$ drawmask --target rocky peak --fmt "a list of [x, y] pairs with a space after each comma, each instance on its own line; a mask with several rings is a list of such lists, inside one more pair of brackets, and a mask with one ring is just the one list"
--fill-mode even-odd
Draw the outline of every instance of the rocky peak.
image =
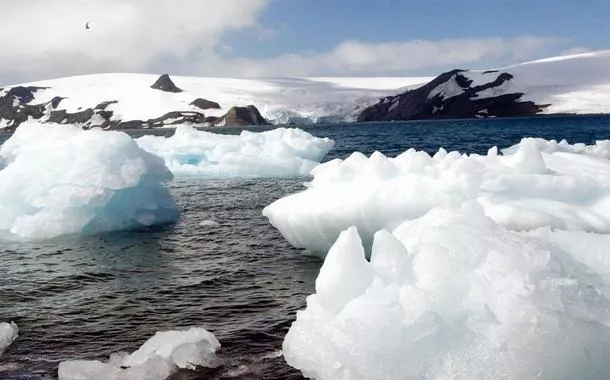
[[162, 74], [152, 86], [151, 84], [151, 88], [167, 92], [176, 93], [182, 92], [182, 90], [175, 85], [171, 79], [168, 74]]

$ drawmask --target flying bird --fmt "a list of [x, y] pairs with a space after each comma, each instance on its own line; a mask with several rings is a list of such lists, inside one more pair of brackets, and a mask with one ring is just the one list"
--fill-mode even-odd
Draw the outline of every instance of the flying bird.
[[86, 22], [85, 27], [86, 30], [90, 29], [89, 22]]

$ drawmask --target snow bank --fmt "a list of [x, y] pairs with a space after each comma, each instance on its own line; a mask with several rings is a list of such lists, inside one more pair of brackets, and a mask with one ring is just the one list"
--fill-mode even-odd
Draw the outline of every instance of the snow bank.
[[75, 126], [42, 125], [35, 122], [27, 122], [17, 129], [13, 136], [0, 147], [0, 237], [12, 239], [46, 239], [63, 235], [83, 233], [88, 234], [121, 229], [128, 229], [168, 222], [177, 219], [178, 209], [163, 183], [173, 178], [162, 160], [140, 149], [132, 139], [124, 133], [95, 130], [85, 131]]
[[2, 321], [0, 324], [0, 357], [4, 351], [17, 339], [19, 330], [17, 325], [13, 322], [7, 323]]
[[216, 362], [215, 352], [220, 348], [220, 344], [213, 334], [202, 328], [195, 327], [184, 331], [172, 331], [158, 332], [148, 340], [136, 351], [129, 355], [121, 354], [113, 354], [107, 362], [78, 360], [61, 362], [58, 370], [59, 380], [164, 380], [179, 368], [194, 370], [198, 367], [214, 367]]
[[174, 175], [190, 175], [210, 177], [283, 177], [306, 176], [334, 146], [334, 142], [327, 138], [319, 138], [299, 129], [279, 128], [259, 133], [244, 131], [238, 136], [216, 134], [197, 130], [189, 126], [178, 126], [174, 136], [168, 138], [148, 135], [135, 140], [142, 149], [163, 158]]
[[382, 230], [375, 234], [370, 263], [366, 260], [361, 240], [354, 226], [342, 233], [330, 251], [316, 281], [316, 294], [307, 298], [307, 309], [299, 313], [284, 341], [283, 352], [288, 363], [304, 372], [305, 376], [321, 380], [468, 379], [607, 379], [610, 368], [607, 358], [610, 353], [610, 261], [607, 257], [608, 235], [589, 234], [581, 231], [554, 231], [544, 228], [531, 233], [509, 231], [487, 217], [479, 203], [472, 200], [462, 204], [436, 208], [423, 217], [403, 222], [392, 233]]
[[441, 149], [432, 157], [421, 151], [409, 150], [394, 158], [388, 158], [378, 152], [368, 157], [356, 152], [344, 160], [334, 160], [317, 166], [312, 172], [314, 177], [305, 191], [282, 198], [264, 209], [263, 213], [291, 244], [324, 256], [341, 231], [351, 226], [356, 226], [369, 252], [374, 232], [383, 229], [392, 229], [406, 219], [414, 219], [441, 205], [460, 204], [475, 199], [496, 223], [511, 230], [528, 230], [547, 225], [556, 229], [610, 233], [610, 148], [610, 141], [598, 141], [596, 146], [572, 145], [537, 139], [523, 139], [519, 145], [504, 150], [505, 155], [499, 155], [496, 148], [492, 148], [487, 155], [463, 155]]

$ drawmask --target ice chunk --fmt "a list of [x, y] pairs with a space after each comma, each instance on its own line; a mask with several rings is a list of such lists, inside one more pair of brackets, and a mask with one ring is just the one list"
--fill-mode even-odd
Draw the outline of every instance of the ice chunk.
[[222, 178], [229, 177], [283, 177], [306, 176], [334, 146], [334, 142], [327, 138], [319, 138], [299, 129], [279, 128], [259, 133], [244, 131], [238, 136], [217, 134], [197, 130], [191, 126], [182, 125], [177, 127], [175, 135], [168, 138], [157, 136], [145, 136], [135, 140], [140, 147], [164, 159], [166, 164], [175, 175], [187, 175]]
[[220, 348], [220, 344], [213, 334], [202, 328], [194, 327], [187, 330], [158, 332], [148, 340], [136, 351], [129, 355], [113, 354], [107, 362], [78, 360], [66, 361], [60, 363], [58, 372], [60, 380], [163, 380], [167, 378], [178, 368], [191, 369], [198, 367], [214, 367], [216, 363], [215, 351]]
[[72, 234], [91, 234], [106, 231], [135, 228], [170, 222], [178, 217], [177, 207], [164, 185], [172, 176], [161, 159], [139, 148], [129, 136], [123, 133], [98, 130], [85, 131], [75, 126], [45, 125], [31, 121], [23, 124], [16, 131], [0, 148], [0, 237], [11, 239], [43, 239]]
[[8, 323], [6, 322], [0, 322], [0, 357], [6, 349], [17, 339], [19, 330], [17, 325], [13, 322]]
[[475, 200], [483, 206], [486, 214], [499, 224], [513, 230], [527, 230], [548, 226], [558, 229], [610, 233], [610, 168], [609, 153], [610, 141], [598, 141], [595, 146], [573, 145], [538, 139], [524, 139], [517, 146], [505, 149], [502, 156], [493, 148], [485, 155], [465, 155], [440, 149], [433, 157], [411, 149], [394, 158], [388, 158], [377, 152], [368, 157], [356, 152], [344, 160], [338, 159], [319, 165], [312, 171], [313, 179], [304, 191], [280, 199], [264, 209], [263, 213], [292, 245], [308, 250], [323, 257], [342, 231], [351, 226], [356, 226], [367, 252], [370, 252], [373, 236], [378, 231], [384, 229], [391, 230], [404, 220], [418, 218], [436, 207]]
[[328, 309], [335, 310], [340, 310], [350, 300], [367, 288], [372, 280], [372, 277], [369, 263], [365, 259], [361, 241], [355, 228], [353, 227], [341, 233], [336, 243], [330, 250], [325, 260], [329, 262], [320, 272], [316, 280], [316, 291], [320, 300], [321, 305]]
[[[376, 233], [372, 251], [372, 263], [368, 267], [354, 228], [342, 234], [322, 266], [320, 277], [335, 274], [334, 283], [342, 285], [329, 289], [316, 289], [317, 293], [308, 297], [306, 310], [299, 312], [283, 343], [284, 356], [289, 364], [303, 371], [305, 376], [321, 380], [349, 379], [368, 380], [423, 379], [544, 379], [605, 378], [610, 371], [607, 358], [610, 353], [610, 306], [607, 277], [601, 282], [599, 275], [608, 276], [610, 267], [599, 246], [595, 255], [587, 254], [586, 233], [543, 230], [533, 235], [505, 229], [486, 216], [482, 207], [474, 199], [463, 204], [436, 208], [422, 217], [406, 221], [396, 228], [391, 236], [386, 232]], [[367, 268], [366, 276], [361, 275], [363, 266]], [[335, 257], [350, 258], [338, 262]], [[362, 264], [354, 265], [358, 256]], [[360, 275], [363, 282], [354, 281]]]
[[200, 222], [199, 225], [201, 227], [216, 227], [220, 225], [220, 223], [210, 219]]

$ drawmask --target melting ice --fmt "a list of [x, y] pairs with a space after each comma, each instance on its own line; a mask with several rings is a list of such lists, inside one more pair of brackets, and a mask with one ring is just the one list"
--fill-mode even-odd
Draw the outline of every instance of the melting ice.
[[10, 323], [4, 322], [0, 322], [0, 357], [4, 351], [17, 339], [19, 330], [17, 325], [11, 321]]
[[73, 360], [61, 362], [58, 369], [59, 380], [164, 380], [179, 368], [193, 370], [197, 367], [214, 367], [216, 363], [215, 351], [220, 348], [220, 344], [213, 334], [200, 327], [195, 327], [182, 331], [170, 331], [158, 332], [148, 340], [137, 350], [130, 354], [113, 354], [107, 362], [79, 360]]
[[369, 157], [356, 153], [345, 160], [334, 160], [313, 169], [314, 178], [305, 191], [283, 198], [263, 211], [291, 243], [327, 257], [316, 281], [316, 293], [307, 298], [307, 308], [299, 313], [282, 345], [286, 361], [309, 377], [321, 380], [466, 379], [605, 379], [610, 371], [610, 255], [610, 182], [609, 141], [601, 141], [593, 146], [576, 145], [526, 138], [500, 155], [494, 147], [485, 155], [467, 155], [441, 150], [433, 156], [412, 149], [393, 159], [376, 153]]
[[178, 215], [177, 207], [164, 185], [172, 176], [161, 159], [139, 148], [129, 136], [123, 133], [98, 130], [85, 131], [76, 126], [46, 125], [30, 121], [22, 125], [0, 148], [0, 237], [11, 239], [45, 239], [65, 235], [82, 233], [87, 234], [146, 226], [174, 221]]
[[306, 249], [323, 257], [343, 229], [356, 225], [368, 253], [374, 233], [381, 229], [392, 229], [405, 220], [420, 218], [435, 207], [475, 200], [485, 209], [485, 214], [502, 226], [515, 231], [547, 226], [558, 229], [610, 233], [610, 160], [610, 141], [600, 141], [595, 146], [573, 145], [537, 139], [523, 139], [519, 145], [506, 149], [501, 156], [496, 148], [492, 148], [487, 155], [465, 155], [440, 149], [433, 157], [422, 151], [409, 150], [394, 158], [389, 158], [378, 152], [369, 157], [357, 152], [344, 160], [336, 159], [317, 166], [312, 172], [313, 178], [305, 191], [282, 198], [264, 209], [263, 213], [292, 245]]
[[182, 125], [177, 127], [174, 135], [170, 138], [149, 135], [136, 139], [138, 145], [145, 150], [163, 158], [173, 174], [219, 178], [244, 177], [284, 177], [307, 176], [334, 146], [334, 142], [327, 138], [318, 138], [300, 129], [277, 128], [272, 130], [258, 133], [243, 130], [239, 136], [217, 134], [197, 130], [191, 126]]

